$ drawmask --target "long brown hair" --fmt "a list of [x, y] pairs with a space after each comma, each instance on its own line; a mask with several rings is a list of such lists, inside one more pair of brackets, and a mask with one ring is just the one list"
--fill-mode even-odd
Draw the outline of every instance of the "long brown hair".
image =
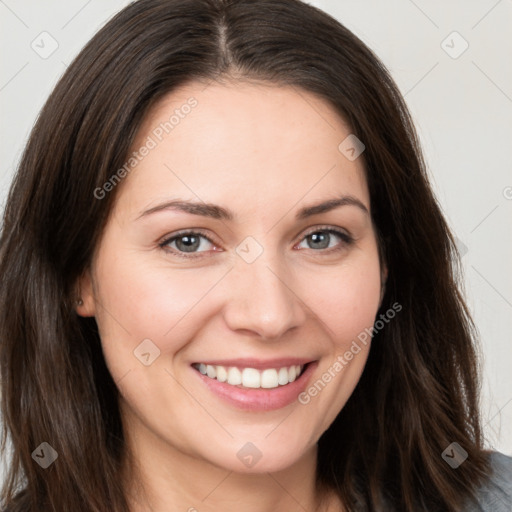
[[[349, 511], [458, 511], [490, 471], [483, 445], [478, 405], [479, 373], [475, 330], [458, 289], [457, 257], [454, 241], [431, 190], [415, 132], [404, 101], [384, 66], [358, 38], [323, 11], [296, 0], [142, 0], [130, 4], [98, 32], [72, 63], [51, 94], [34, 127], [8, 197], [0, 244], [0, 359], [4, 453], [11, 453], [1, 503], [13, 511], [125, 512], [129, 509], [120, 476], [125, 454], [116, 387], [106, 367], [95, 320], [81, 318], [74, 312], [75, 283], [89, 265], [115, 198], [116, 189], [99, 200], [93, 195], [122, 167], [141, 122], [153, 104], [180, 85], [193, 80], [215, 80], [227, 76], [291, 86], [313, 93], [329, 102], [366, 146], [364, 157], [374, 222], [389, 273], [381, 313], [397, 301], [404, 310], [375, 335], [364, 372], [351, 398], [319, 441], [317, 483], [337, 494]], [[35, 463], [32, 453], [44, 441], [58, 452], [58, 460], [45, 470]], [[468, 453], [468, 460], [453, 470], [440, 455], [454, 441]]]

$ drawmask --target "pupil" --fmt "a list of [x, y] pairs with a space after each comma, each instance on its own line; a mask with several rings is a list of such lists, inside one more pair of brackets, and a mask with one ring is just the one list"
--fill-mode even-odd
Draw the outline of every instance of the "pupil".
[[178, 238], [176, 242], [178, 249], [187, 252], [192, 252], [199, 247], [199, 237], [193, 236], [183, 236]]
[[318, 248], [323, 249], [328, 247], [329, 243], [329, 235], [324, 233], [315, 233], [311, 235], [311, 240], [313, 244], [320, 244], [320, 246], [316, 245], [316, 246], [312, 248]]

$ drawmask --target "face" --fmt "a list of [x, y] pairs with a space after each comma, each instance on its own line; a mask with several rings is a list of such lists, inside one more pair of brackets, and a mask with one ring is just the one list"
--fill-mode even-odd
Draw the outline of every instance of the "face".
[[265, 472], [285, 469], [310, 452], [349, 398], [364, 368], [370, 344], [353, 343], [374, 322], [381, 295], [381, 270], [362, 158], [349, 159], [337, 148], [351, 130], [328, 104], [312, 94], [292, 88], [242, 83], [210, 84], [191, 83], [170, 94], [151, 111], [140, 130], [132, 151], [137, 151], [118, 190], [116, 202], [90, 269], [80, 283], [83, 303], [78, 312], [83, 316], [96, 316], [106, 362], [119, 391], [124, 425], [167, 449], [235, 472]]

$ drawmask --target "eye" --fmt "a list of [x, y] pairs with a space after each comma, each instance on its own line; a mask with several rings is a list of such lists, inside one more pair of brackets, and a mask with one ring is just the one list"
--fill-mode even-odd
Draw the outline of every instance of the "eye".
[[[316, 230], [311, 232], [305, 236], [298, 248], [307, 248], [317, 250], [340, 250], [354, 242], [353, 238], [345, 232], [331, 228], [316, 228]], [[305, 242], [308, 247], [300, 247]]]
[[[194, 257], [187, 255], [201, 252], [205, 252], [209, 250], [216, 250], [216, 247], [209, 237], [202, 233], [197, 231], [188, 231], [186, 232], [178, 233], [160, 243], [160, 247], [171, 252], [175, 253], [180, 256], [189, 257]], [[213, 246], [213, 249], [208, 247], [209, 245]]]
[[[159, 246], [164, 250], [182, 257], [192, 258], [201, 256], [197, 253], [202, 253], [210, 251], [218, 251], [219, 249], [207, 235], [200, 231], [187, 231], [175, 234], [161, 242]], [[316, 252], [324, 251], [328, 252], [341, 250], [353, 243], [354, 239], [349, 235], [343, 231], [328, 227], [325, 228], [321, 227], [314, 230], [307, 234], [296, 248], [303, 249], [312, 249]], [[306, 242], [307, 247], [300, 247]]]

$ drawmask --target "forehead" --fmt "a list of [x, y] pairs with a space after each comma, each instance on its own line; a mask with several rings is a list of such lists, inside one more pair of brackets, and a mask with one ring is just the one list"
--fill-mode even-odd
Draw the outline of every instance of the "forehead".
[[304, 90], [289, 86], [280, 86], [264, 83], [235, 82], [226, 84], [193, 82], [179, 88], [167, 95], [149, 112], [140, 128], [131, 151], [139, 153], [137, 163], [125, 181], [121, 195], [133, 206], [147, 205], [148, 201], [171, 197], [183, 197], [221, 203], [229, 200], [234, 209], [241, 207], [268, 208], [269, 204], [299, 202], [302, 198], [313, 199], [342, 193], [356, 195], [370, 208], [362, 158], [351, 161], [339, 150], [339, 146], [350, 134], [350, 128], [336, 111], [324, 100]]

